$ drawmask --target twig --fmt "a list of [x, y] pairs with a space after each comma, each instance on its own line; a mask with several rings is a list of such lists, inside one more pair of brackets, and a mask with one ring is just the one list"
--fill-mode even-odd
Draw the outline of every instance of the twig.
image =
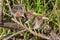
[[51, 36], [50, 40], [60, 40], [60, 37], [53, 31], [50, 32], [50, 38]]
[[2, 10], [3, 4], [3, 0], [0, 0], [0, 25], [2, 22]]
[[7, 1], [10, 12], [12, 15], [12, 11], [8, 0], [5, 1]]
[[[44, 15], [46, 12], [46, 8], [44, 8]], [[46, 3], [46, 0], [44, 0], [44, 7]]]
[[6, 13], [5, 13], [7, 16], [12, 17], [12, 16]]
[[18, 31], [25, 29], [23, 28], [19, 25], [15, 23], [11, 22], [4, 22], [4, 25], [0, 25], [0, 27], [7, 28], [13, 30], [20, 30]]
[[26, 29], [19, 31], [3, 39], [3, 40], [7, 40], [13, 37], [22, 32], [26, 31]]
[[24, 25], [19, 23], [17, 20], [13, 19], [12, 18], [13, 21], [17, 23], [17, 24], [22, 26], [22, 27], [26, 29], [35, 36], [37, 36], [45, 39], [49, 39], [50, 38], [42, 34], [39, 34], [33, 31], [29, 28], [27, 28], [27, 27], [24, 23]]
[[39, 34], [26, 27], [26, 26], [25, 24], [25, 28], [31, 33], [35, 36], [37, 36], [45, 39], [49, 39], [50, 38], [42, 34]]

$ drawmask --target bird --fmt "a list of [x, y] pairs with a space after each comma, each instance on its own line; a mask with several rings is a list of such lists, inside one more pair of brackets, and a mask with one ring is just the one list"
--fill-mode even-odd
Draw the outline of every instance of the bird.
[[47, 17], [43, 16], [37, 16], [35, 19], [33, 24], [35, 24], [33, 27], [33, 29], [42, 29], [44, 27], [42, 25], [45, 19], [49, 19]]
[[23, 7], [18, 6], [14, 6], [12, 9], [12, 11], [11, 15], [14, 17], [24, 17], [24, 13], [25, 11]]
[[41, 16], [37, 16], [39, 17], [36, 17], [33, 23], [34, 23], [33, 29], [39, 29], [41, 25], [43, 22], [43, 20]]
[[35, 16], [33, 15], [36, 14], [33, 10], [31, 10], [27, 12], [26, 15], [27, 21], [24, 23], [29, 23], [30, 20], [31, 22], [32, 18], [33, 20]]

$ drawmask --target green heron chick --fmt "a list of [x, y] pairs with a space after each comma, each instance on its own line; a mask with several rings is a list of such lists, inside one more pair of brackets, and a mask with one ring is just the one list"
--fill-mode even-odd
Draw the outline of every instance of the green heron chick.
[[39, 16], [35, 18], [34, 22], [35, 26], [34, 24], [33, 29], [42, 29], [43, 26], [42, 25], [44, 20], [49, 18], [43, 16]]
[[14, 17], [24, 17], [24, 13], [25, 11], [22, 7], [18, 6], [14, 6], [12, 9], [12, 14], [10, 14]]
[[37, 14], [32, 10], [31, 10], [26, 13], [27, 19], [28, 20], [24, 23], [27, 23], [33, 19], [34, 18], [34, 14]]

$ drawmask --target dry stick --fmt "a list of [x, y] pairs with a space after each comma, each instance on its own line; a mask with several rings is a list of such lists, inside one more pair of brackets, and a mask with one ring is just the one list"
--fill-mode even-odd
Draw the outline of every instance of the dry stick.
[[9, 9], [12, 16], [12, 12], [9, 1], [7, 0], [6, 0], [8, 4]]
[[9, 1], [7, 0], [5, 1], [7, 1], [9, 10], [11, 15], [4, 13], [10, 17], [12, 16], [12, 12]]
[[[46, 13], [46, 9], [45, 7], [44, 9], [44, 15]], [[44, 8], [46, 3], [46, 0], [44, 0]]]
[[16, 20], [12, 18], [13, 21], [17, 23], [17, 24], [22, 26], [22, 27], [26, 29], [35, 36], [37, 36], [45, 39], [49, 39], [50, 38], [42, 34], [39, 34], [33, 31], [29, 28], [27, 28], [27, 27], [24, 23], [24, 26], [21, 22], [21, 24]]
[[8, 28], [12, 30], [20, 30], [18, 31], [25, 29], [19, 26], [21, 25], [17, 25], [16, 23], [10, 22], [5, 22], [3, 23], [5, 24], [0, 27]]
[[25, 28], [31, 33], [35, 36], [37, 36], [45, 39], [49, 39], [50, 38], [42, 34], [39, 34], [26, 27], [26, 26], [25, 24]]
[[[47, 6], [50, 1], [51, 1], [53, 0], [49, 0], [46, 4], [45, 2], [44, 8]], [[43, 1], [46, 2], [46, 0]]]
[[52, 30], [50, 34], [51, 38], [50, 40], [60, 40], [60, 37], [53, 31]]
[[8, 13], [4, 13], [8, 16], [11, 17], [11, 15], [7, 14]]
[[0, 24], [2, 24], [2, 10], [3, 4], [3, 0], [0, 0]]
[[7, 40], [13, 37], [22, 32], [26, 31], [26, 29], [19, 31], [3, 39], [3, 40]]

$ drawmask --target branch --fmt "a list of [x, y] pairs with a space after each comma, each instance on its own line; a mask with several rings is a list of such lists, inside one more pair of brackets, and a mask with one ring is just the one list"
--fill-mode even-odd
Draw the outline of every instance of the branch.
[[6, 22], [2, 25], [0, 25], [0, 27], [7, 28], [8, 28], [12, 30], [21, 30], [25, 28], [23, 28], [17, 24], [12, 22]]
[[0, 25], [2, 22], [2, 10], [3, 4], [3, 0], [0, 0]]
[[9, 1], [7, 0], [5, 1], [7, 1], [10, 13], [12, 14], [12, 12]]
[[44, 36], [46, 35], [35, 33], [37, 32], [32, 31], [32, 29], [28, 28], [24, 23], [24, 25], [20, 22], [19, 22], [13, 18], [11, 19], [15, 22], [19, 25], [20, 25], [31, 33], [35, 36], [36, 36], [46, 39], [50, 39], [50, 37]]
[[30, 33], [31, 33], [35, 36], [37, 36], [45, 39], [49, 39], [50, 38], [42, 34], [39, 34], [33, 31], [29, 28], [26, 27], [26, 24], [25, 27]]
[[22, 30], [20, 31], [19, 31], [3, 39], [3, 40], [7, 40], [17, 35], [22, 32], [26, 31], [27, 30]]

